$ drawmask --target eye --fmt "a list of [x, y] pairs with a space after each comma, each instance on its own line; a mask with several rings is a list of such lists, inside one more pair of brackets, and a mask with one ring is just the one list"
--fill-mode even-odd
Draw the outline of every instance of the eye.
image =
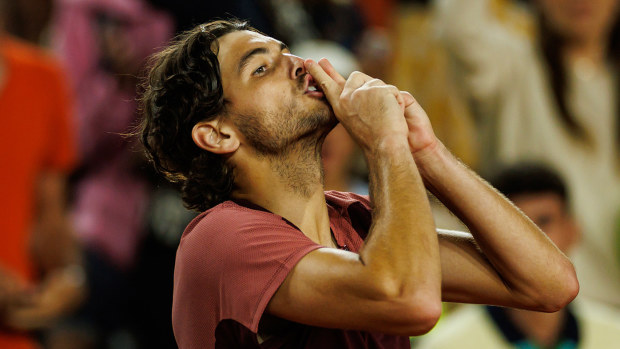
[[266, 71], [266, 66], [262, 65], [264, 66], [261, 66], [254, 71], [253, 75], [261, 75], [265, 73]]
[[544, 230], [544, 228], [553, 222], [553, 217], [549, 215], [541, 215], [535, 219], [535, 223], [542, 229]]

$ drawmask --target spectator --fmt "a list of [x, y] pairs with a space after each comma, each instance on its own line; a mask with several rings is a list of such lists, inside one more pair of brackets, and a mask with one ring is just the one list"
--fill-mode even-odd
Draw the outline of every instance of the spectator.
[[103, 347], [135, 344], [135, 336], [131, 330], [134, 320], [132, 296], [136, 295], [133, 275], [140, 241], [144, 233], [145, 219], [151, 188], [151, 184], [142, 171], [142, 158], [133, 144], [119, 135], [129, 131], [136, 118], [136, 78], [146, 57], [170, 38], [173, 30], [173, 24], [168, 15], [149, 6], [142, 0], [58, 0], [55, 16], [52, 23], [53, 45], [69, 70], [72, 84], [77, 96], [77, 117], [79, 129], [78, 150], [83, 163], [76, 175], [73, 214], [76, 234], [85, 247], [86, 263], [91, 291], [89, 299], [80, 313], [79, 320], [89, 331], [92, 341]]
[[615, 222], [620, 210], [620, 113], [618, 106], [618, 64], [620, 60], [618, 15], [620, 2], [616, 0], [584, 1], [564, 1], [537, 0], [530, 16], [533, 30], [506, 24], [525, 10], [513, 3], [484, 0], [466, 1], [436, 0], [436, 7], [441, 36], [457, 68], [460, 87], [466, 91], [479, 123], [481, 137], [483, 169], [490, 170], [498, 164], [527, 160], [540, 161], [559, 171], [567, 181], [577, 219], [584, 229], [584, 239], [574, 258], [582, 286], [581, 295], [620, 307], [620, 266], [614, 246]]
[[[575, 304], [554, 313], [542, 313], [531, 311], [485, 306], [464, 306], [451, 315], [432, 332], [417, 343], [416, 348], [425, 349], [456, 348], [507, 348], [511, 347], [526, 348], [611, 348], [614, 344], [620, 342], [620, 318], [607, 309], [598, 307], [593, 304]], [[521, 164], [502, 171], [490, 182], [510, 199], [528, 216], [532, 219], [563, 252], [568, 253], [578, 242], [580, 233], [577, 225], [569, 209], [569, 201], [564, 183], [556, 174], [543, 166]]]
[[[78, 305], [84, 292], [79, 250], [72, 236], [65, 209], [65, 184], [67, 175], [75, 163], [71, 105], [65, 79], [58, 63], [42, 50], [4, 34], [0, 17], [0, 115], [2, 122], [0, 129], [0, 157], [5, 167], [0, 173], [0, 219], [2, 226], [0, 237], [0, 348], [22, 349], [36, 347], [30, 331], [45, 328], [52, 325], [61, 317]], [[7, 2], [0, 0], [0, 16], [6, 13], [2, 8]]]

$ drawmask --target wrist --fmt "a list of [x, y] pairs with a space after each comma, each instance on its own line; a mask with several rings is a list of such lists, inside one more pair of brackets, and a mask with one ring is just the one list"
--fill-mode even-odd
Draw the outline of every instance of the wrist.
[[366, 158], [369, 162], [377, 158], [390, 158], [397, 157], [403, 155], [409, 156], [409, 147], [406, 139], [401, 137], [386, 137], [377, 140], [371, 147], [364, 149], [364, 151]]
[[431, 167], [437, 164], [438, 162], [445, 161], [450, 153], [448, 149], [444, 146], [442, 142], [437, 139], [436, 141], [424, 148], [410, 153], [415, 161], [417, 166], [422, 167]]
[[437, 143], [411, 154], [417, 166], [424, 181], [428, 184], [445, 173], [450, 163], [457, 161], [455, 157], [451, 153], [440, 141], [435, 142]]

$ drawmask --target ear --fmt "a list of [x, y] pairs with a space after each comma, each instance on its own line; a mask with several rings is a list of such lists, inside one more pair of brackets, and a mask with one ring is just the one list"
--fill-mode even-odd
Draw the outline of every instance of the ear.
[[240, 142], [235, 129], [226, 122], [216, 119], [213, 120], [200, 122], [195, 125], [192, 130], [192, 138], [195, 144], [201, 148], [216, 154], [229, 154], [233, 153], [238, 149]]

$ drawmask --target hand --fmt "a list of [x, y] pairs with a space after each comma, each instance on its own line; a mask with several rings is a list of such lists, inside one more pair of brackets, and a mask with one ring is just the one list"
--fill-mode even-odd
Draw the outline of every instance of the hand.
[[19, 280], [8, 272], [2, 268], [0, 268], [0, 328], [6, 324], [6, 320], [9, 310], [19, 306], [23, 306], [28, 304], [32, 301], [31, 294], [24, 283]]
[[408, 129], [408, 139], [410, 150], [414, 158], [415, 159], [419, 159], [430, 150], [435, 149], [439, 143], [439, 141], [435, 135], [428, 117], [426, 113], [412, 95], [407, 92], [401, 91], [401, 95], [404, 102], [404, 106], [405, 110], [404, 114]]
[[323, 59], [317, 63], [311, 60], [306, 60], [305, 66], [327, 98], [337, 118], [343, 125], [355, 140], [364, 150], [373, 149], [376, 145], [385, 140], [401, 138], [406, 140], [407, 126], [403, 116], [404, 110], [402, 106], [404, 102], [398, 89], [379, 80], [359, 72], [354, 72], [346, 80], [336, 72], [327, 60]]
[[29, 304], [30, 298], [30, 293], [24, 283], [12, 275], [7, 271], [0, 267], [0, 322], [1, 322], [9, 308]]
[[31, 294], [29, 303], [25, 304], [17, 304], [7, 309], [4, 321], [4, 324], [12, 329], [25, 331], [38, 329], [46, 327], [50, 325], [60, 317], [65, 315], [76, 308], [82, 301], [84, 297], [84, 284], [83, 275], [76, 275], [72, 272], [67, 270], [60, 270], [50, 274], [41, 285], [39, 289], [35, 290]]

